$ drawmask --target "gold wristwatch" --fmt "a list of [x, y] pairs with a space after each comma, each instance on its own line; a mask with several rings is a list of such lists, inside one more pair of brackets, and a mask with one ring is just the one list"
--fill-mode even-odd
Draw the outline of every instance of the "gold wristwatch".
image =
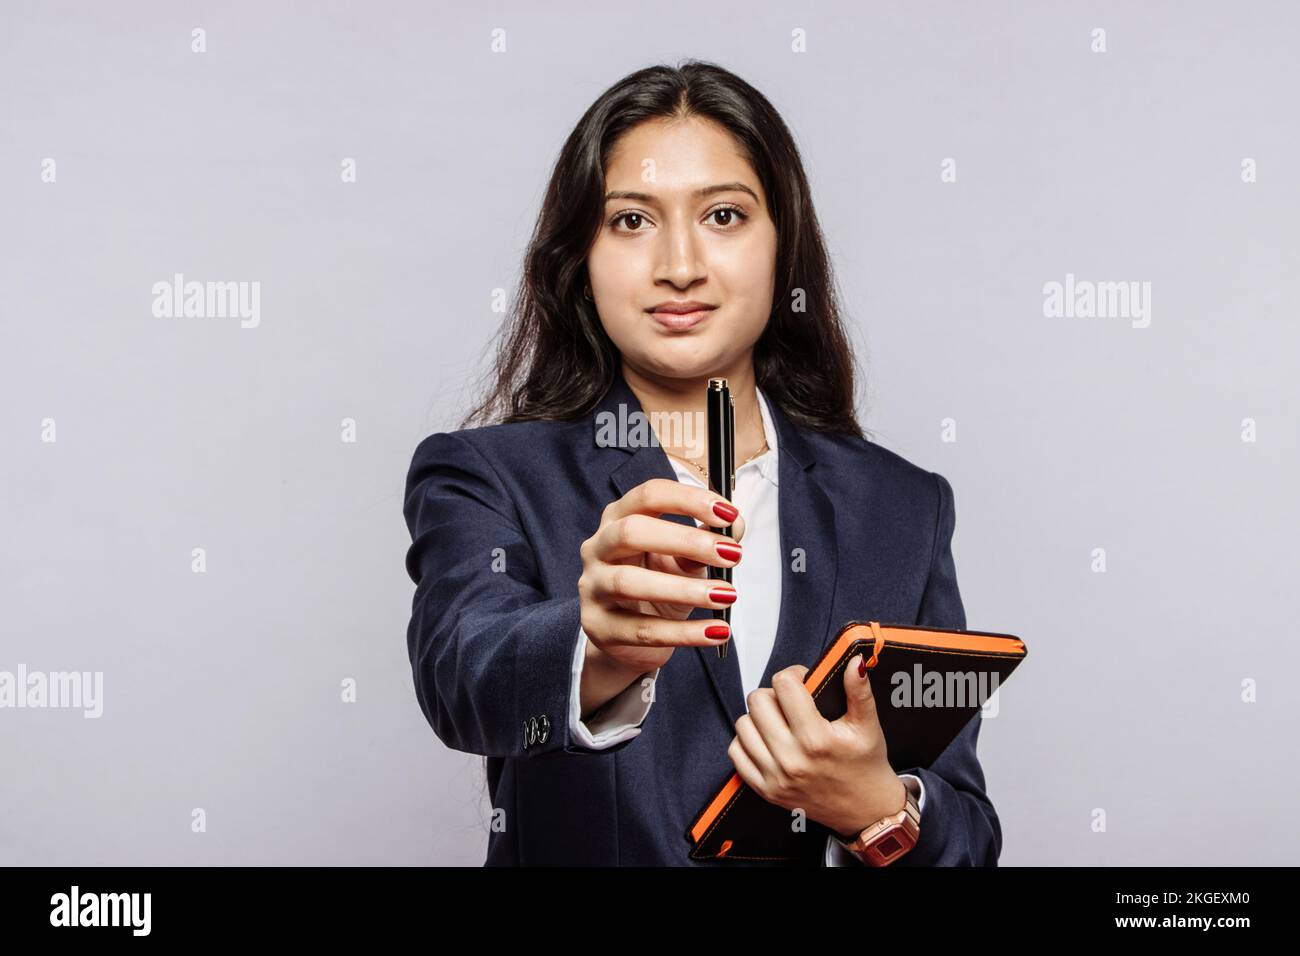
[[855, 836], [851, 837], [835, 834], [836, 841], [865, 864], [878, 867], [888, 865], [907, 853], [913, 848], [919, 838], [920, 812], [918, 803], [919, 795], [919, 786], [913, 778], [901, 778], [907, 791], [906, 803], [903, 809], [868, 826]]

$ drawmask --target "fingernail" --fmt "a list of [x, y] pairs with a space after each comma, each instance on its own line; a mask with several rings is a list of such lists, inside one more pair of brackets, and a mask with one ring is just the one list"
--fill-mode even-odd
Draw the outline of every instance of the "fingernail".
[[729, 626], [726, 624], [714, 624], [707, 627], [705, 631], [705, 636], [712, 639], [719, 640], [726, 639], [729, 635]]
[[715, 603], [732, 604], [737, 598], [737, 593], [734, 589], [722, 588], [715, 588], [709, 591], [709, 599]]
[[728, 543], [719, 543], [715, 545], [717, 553], [723, 558], [730, 561], [738, 562], [741, 558], [741, 546]]
[[738, 509], [731, 505], [722, 501], [714, 502], [713, 509], [714, 513], [719, 517], [729, 522], [733, 521], [738, 515]]
[[860, 678], [865, 679], [868, 672], [867, 660], [866, 659], [865, 654], [860, 654], [859, 659], [858, 674]]

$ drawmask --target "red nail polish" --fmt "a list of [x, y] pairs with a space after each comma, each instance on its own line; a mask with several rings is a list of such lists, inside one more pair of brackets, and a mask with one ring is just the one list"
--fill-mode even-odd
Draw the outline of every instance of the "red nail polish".
[[715, 624], [707, 627], [705, 631], [705, 636], [717, 640], [726, 639], [729, 635], [729, 626], [726, 624]]
[[733, 521], [738, 515], [738, 509], [731, 505], [725, 502], [720, 501], [714, 503], [713, 508], [714, 513], [719, 517], [729, 522]]
[[736, 591], [732, 589], [722, 588], [715, 588], [709, 591], [710, 600], [716, 603], [721, 603], [729, 605], [735, 602], [738, 596]]
[[729, 543], [718, 543], [715, 547], [718, 554], [725, 559], [738, 562], [741, 558], [741, 547], [738, 545], [733, 545]]
[[858, 677], [865, 679], [868, 672], [867, 660], [864, 653], [859, 656]]

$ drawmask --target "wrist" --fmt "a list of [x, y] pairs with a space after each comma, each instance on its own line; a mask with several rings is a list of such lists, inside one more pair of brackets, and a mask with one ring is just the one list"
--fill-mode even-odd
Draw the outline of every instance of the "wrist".
[[887, 866], [908, 853], [916, 844], [920, 836], [919, 788], [915, 782], [896, 777], [905, 795], [904, 806], [900, 811], [886, 814], [853, 835], [837, 834], [836, 839], [840, 846], [854, 855], [860, 862], [873, 867]]
[[643, 673], [644, 669], [636, 665], [623, 662], [609, 654], [588, 638], [585, 652], [584, 669], [591, 668], [594, 674], [607, 681], [623, 680], [623, 687]]
[[588, 637], [585, 650], [579, 690], [581, 720], [588, 720], [604, 705], [621, 693], [644, 673], [640, 667], [623, 663], [602, 650]]
[[902, 778], [893, 773], [892, 780], [896, 787], [892, 788], [890, 798], [882, 803], [860, 809], [845, 820], [843, 827], [835, 826], [831, 827], [844, 842], [851, 842], [864, 830], [886, 817], [900, 813], [906, 806], [910, 789]]

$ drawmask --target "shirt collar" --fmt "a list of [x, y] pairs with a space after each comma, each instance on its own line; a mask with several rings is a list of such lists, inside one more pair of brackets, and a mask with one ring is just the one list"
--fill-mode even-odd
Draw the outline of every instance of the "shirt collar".
[[778, 477], [779, 473], [778, 459], [779, 453], [779, 445], [776, 428], [764, 394], [756, 385], [755, 387], [766, 441], [770, 449], [748, 464], [757, 466], [762, 476], [774, 485], [779, 485]]

